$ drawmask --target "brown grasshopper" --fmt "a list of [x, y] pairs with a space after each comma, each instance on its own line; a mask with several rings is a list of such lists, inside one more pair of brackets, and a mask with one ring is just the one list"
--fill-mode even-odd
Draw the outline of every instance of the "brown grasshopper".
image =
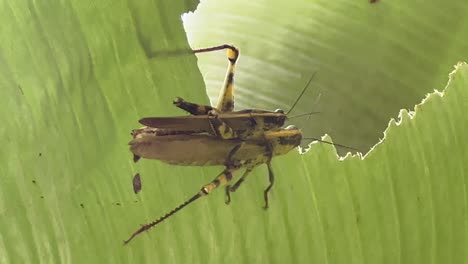
[[[271, 161], [274, 156], [282, 155], [287, 153], [298, 146], [303, 138], [300, 130], [293, 126], [282, 128], [286, 119], [286, 114], [282, 111], [248, 110], [234, 111], [234, 75], [235, 65], [239, 56], [239, 50], [231, 45], [222, 45], [206, 49], [194, 50], [195, 53], [227, 49], [229, 64], [225, 82], [216, 107], [190, 103], [178, 97], [174, 102], [176, 106], [189, 112], [193, 116], [177, 117], [142, 118], [139, 122], [147, 126], [132, 131], [133, 140], [129, 143], [135, 162], [141, 158], [156, 159], [171, 164], [193, 166], [224, 165], [225, 169], [212, 181], [204, 186], [192, 197], [162, 217], [141, 227], [126, 240], [125, 244], [131, 241], [134, 237], [160, 223], [199, 198], [208, 194], [219, 186], [228, 184], [226, 188], [226, 203], [230, 203], [230, 193], [236, 191], [247, 176], [257, 165], [267, 164], [270, 183], [264, 191], [265, 208], [268, 208], [268, 194], [274, 183], [274, 176], [271, 166]], [[245, 167], [245, 172], [235, 184], [229, 186], [233, 173]], [[188, 149], [196, 149], [196, 151], [185, 151]]]

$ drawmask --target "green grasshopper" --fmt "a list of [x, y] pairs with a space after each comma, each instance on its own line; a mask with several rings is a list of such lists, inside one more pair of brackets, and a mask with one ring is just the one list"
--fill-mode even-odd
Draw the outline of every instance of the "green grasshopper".
[[[269, 184], [264, 191], [265, 208], [269, 208], [268, 194], [274, 183], [274, 176], [271, 164], [272, 157], [285, 154], [298, 146], [303, 138], [300, 130], [292, 125], [282, 129], [287, 116], [282, 110], [270, 111], [249, 109], [240, 111], [234, 111], [234, 72], [236, 63], [239, 56], [239, 50], [231, 45], [223, 45], [205, 49], [194, 50], [195, 53], [227, 49], [229, 64], [225, 82], [216, 107], [190, 103], [178, 97], [173, 104], [193, 115], [178, 117], [160, 117], [144, 118], [139, 121], [146, 127], [132, 130], [133, 139], [129, 144], [136, 163], [140, 158], [155, 159], [171, 164], [193, 166], [222, 165], [226, 168], [212, 181], [204, 186], [192, 197], [168, 213], [153, 222], [144, 225], [132, 234], [125, 244], [129, 242], [140, 233], [149, 229], [160, 223], [199, 198], [207, 195], [219, 186], [226, 185], [226, 204], [231, 201], [230, 193], [235, 192], [252, 170], [258, 165], [266, 164], [268, 168]], [[233, 173], [245, 167], [245, 171], [239, 180], [230, 186]], [[196, 149], [196, 152], [187, 151], [187, 149]]]

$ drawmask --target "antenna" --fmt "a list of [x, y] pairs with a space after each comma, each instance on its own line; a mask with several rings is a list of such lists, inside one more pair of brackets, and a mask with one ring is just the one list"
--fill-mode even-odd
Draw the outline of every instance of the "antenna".
[[286, 114], [287, 115], [292, 111], [298, 102], [309, 86], [311, 82], [315, 75], [316, 75], [317, 71], [315, 71], [312, 75], [311, 77], [304, 88], [303, 89], [302, 91], [295, 101], [290, 109]]
[[315, 114], [319, 114], [322, 112], [318, 112], [312, 111], [314, 112], [305, 113], [297, 115], [290, 117], [287, 118], [290, 119], [301, 117], [303, 116], [307, 116], [311, 117], [309, 116]]
[[322, 143], [324, 143], [332, 145], [341, 147], [356, 151], [360, 151], [360, 150], [355, 148], [340, 144], [322, 140], [318, 138], [312, 137], [306, 137], [308, 138], [303, 138], [303, 140], [306, 139], [318, 141]]

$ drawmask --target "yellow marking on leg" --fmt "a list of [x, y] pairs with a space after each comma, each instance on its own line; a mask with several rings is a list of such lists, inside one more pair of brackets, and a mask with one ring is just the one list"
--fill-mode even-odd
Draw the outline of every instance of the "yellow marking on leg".
[[235, 66], [240, 54], [238, 49], [232, 46], [227, 49], [227, 55], [229, 63], [224, 83], [223, 87], [218, 100], [217, 108], [222, 112], [230, 112], [234, 110], [234, 82]]
[[239, 169], [232, 169], [226, 168], [223, 172], [218, 175], [213, 181], [205, 185], [201, 188], [201, 192], [203, 192], [203, 195], [207, 195], [212, 191], [217, 188], [217, 187], [222, 186], [231, 181], [231, 180], [233, 176], [233, 172]]
[[193, 115], [204, 115], [208, 114], [209, 111], [213, 111], [216, 112], [217, 110], [213, 108], [214, 107], [208, 105], [204, 105], [188, 102], [183, 99], [179, 97], [177, 97], [173, 102], [174, 105], [179, 108], [183, 109], [183, 110], [188, 112]]
[[233, 129], [220, 119], [218, 117], [217, 113], [212, 111], [211, 111], [207, 114], [209, 115], [209, 119], [208, 119], [210, 127], [213, 133], [214, 134], [219, 137], [223, 139], [231, 139], [236, 137], [236, 135]]
[[234, 89], [234, 78], [235, 66], [240, 54], [239, 50], [235, 47], [231, 45], [223, 44], [218, 46], [200, 49], [193, 50], [194, 53], [198, 53], [209, 52], [220, 50], [227, 49], [227, 52], [226, 52], [229, 63], [227, 72], [222, 91], [221, 91], [216, 108], [220, 110], [220, 112], [229, 112], [233, 111], [234, 107], [234, 95], [233, 97]]
[[209, 108], [204, 105], [198, 105], [197, 111], [200, 113], [203, 113], [204, 114], [212, 110], [211, 106], [210, 108]]
[[239, 50], [237, 48], [233, 47], [227, 49], [227, 56], [231, 63], [232, 61], [234, 64], [237, 60], [239, 56]]
[[218, 128], [218, 132], [220, 132], [220, 136], [224, 139], [231, 139], [235, 137], [235, 134], [233, 130], [223, 122], [222, 123]]

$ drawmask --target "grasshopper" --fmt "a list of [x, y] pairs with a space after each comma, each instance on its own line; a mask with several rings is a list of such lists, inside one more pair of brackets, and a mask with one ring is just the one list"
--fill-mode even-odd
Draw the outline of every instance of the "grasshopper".
[[[223, 49], [227, 49], [227, 55], [229, 62], [228, 68], [223, 87], [219, 97], [217, 106], [204, 105], [188, 102], [178, 96], [173, 102], [174, 105], [190, 113], [193, 116], [171, 117], [152, 117], [140, 119], [139, 122], [144, 125], [149, 127], [158, 128], [162, 134], [162, 130], [176, 131], [195, 132], [205, 132], [224, 139], [228, 139], [239, 138], [243, 139], [250, 138], [260, 138], [264, 131], [272, 130], [282, 128], [288, 116], [280, 108], [274, 111], [270, 111], [254, 109], [247, 109], [234, 112], [234, 74], [236, 63], [239, 57], [239, 50], [233, 46], [227, 44], [209, 48], [194, 50], [193, 53], [209, 52]], [[298, 98], [300, 98], [311, 81], [313, 77], [313, 75]], [[291, 109], [291, 111], [298, 101], [297, 99]]]
[[[268, 169], [269, 184], [264, 191], [264, 208], [268, 208], [268, 194], [274, 183], [274, 176], [271, 164], [272, 157], [285, 154], [298, 146], [303, 138], [300, 130], [294, 126], [282, 128], [286, 119], [286, 115], [282, 110], [270, 111], [250, 109], [239, 111], [234, 111], [234, 72], [236, 63], [239, 56], [239, 50], [232, 45], [222, 45], [205, 49], [194, 50], [194, 53], [205, 52], [226, 49], [229, 65], [224, 84], [216, 107], [187, 102], [181, 98], [174, 100], [174, 105], [188, 112], [193, 115], [184, 117], [174, 117], [144, 118], [139, 121], [146, 126], [132, 131], [133, 140], [129, 144], [136, 163], [140, 158], [156, 159], [170, 164], [192, 166], [223, 165], [225, 169], [213, 180], [204, 186], [192, 197], [168, 213], [153, 222], [143, 225], [123, 242], [126, 244], [139, 234], [157, 225], [197, 199], [210, 193], [219, 186], [226, 185], [225, 190], [227, 205], [231, 200], [230, 193], [235, 192], [253, 169], [258, 165], [266, 164]], [[234, 173], [245, 167], [243, 175], [233, 185], [229, 185]], [[186, 151], [194, 148], [196, 152]]]

